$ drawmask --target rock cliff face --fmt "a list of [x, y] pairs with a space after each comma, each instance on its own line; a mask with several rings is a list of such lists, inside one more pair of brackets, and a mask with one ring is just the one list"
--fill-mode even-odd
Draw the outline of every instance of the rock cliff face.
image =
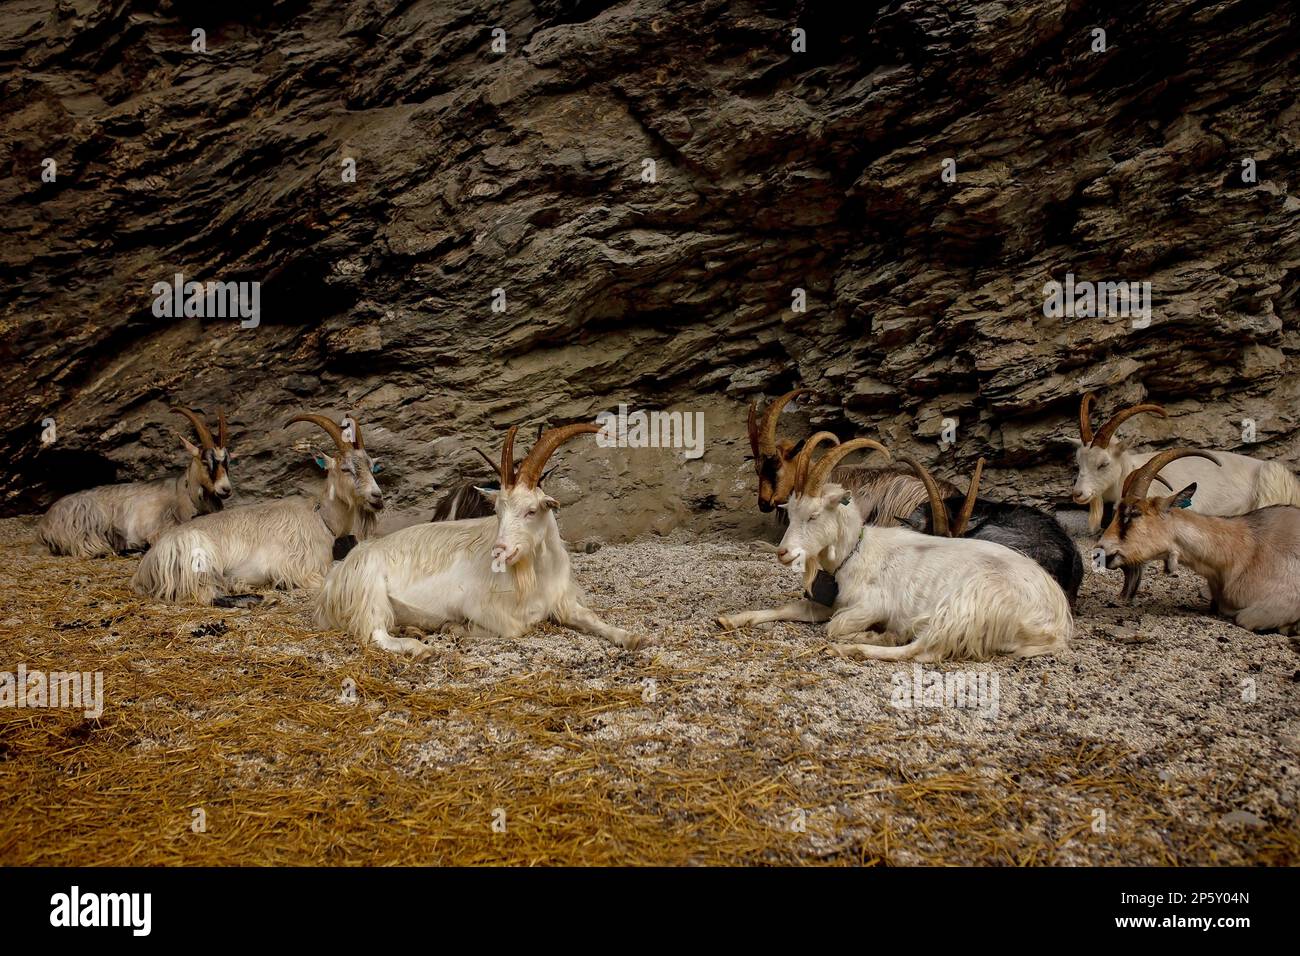
[[[437, 488], [476, 470], [472, 446], [495, 447], [506, 425], [578, 420], [619, 405], [704, 412], [705, 453], [568, 446], [553, 491], [575, 503], [571, 538], [616, 538], [681, 526], [758, 530], [744, 428], [746, 401], [806, 383], [818, 397], [784, 419], [791, 434], [811, 424], [878, 436], [958, 475], [987, 455], [989, 491], [1046, 503], [1067, 497], [1078, 392], [1098, 389], [1102, 411], [1142, 397], [1167, 403], [1169, 420], [1137, 419], [1125, 431], [1145, 441], [1187, 440], [1294, 461], [1300, 448], [1297, 306], [1300, 295], [1300, 25], [1285, 4], [1157, 0], [1115, 6], [1069, 0], [817, 3], [557, 0], [276, 0], [249, 14], [230, 2], [12, 1], [0, 11], [3, 309], [0, 313], [0, 492], [5, 513], [33, 511], [74, 486], [160, 474], [178, 460], [171, 401], [230, 412], [240, 500], [279, 494], [311, 476], [301, 440], [321, 436], [283, 423], [296, 411], [355, 412], [385, 470], [389, 507], [408, 520], [430, 513]], [[260, 321], [156, 317], [153, 286], [179, 273], [194, 281], [260, 282]], [[1044, 315], [1044, 284], [1075, 280], [1150, 283], [1151, 319]], [[944, 418], [955, 420], [956, 444], [938, 449]], [[57, 441], [41, 446], [43, 419], [56, 419]], [[1254, 420], [1256, 442], [1243, 443], [1242, 419]]]

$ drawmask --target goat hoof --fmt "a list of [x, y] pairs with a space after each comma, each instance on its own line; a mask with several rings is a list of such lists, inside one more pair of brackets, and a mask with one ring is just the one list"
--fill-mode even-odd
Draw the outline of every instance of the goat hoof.
[[648, 639], [642, 635], [636, 634], [629, 634], [617, 642], [622, 649], [629, 651], [634, 651], [648, 643]]
[[402, 650], [411, 657], [413, 661], [422, 661], [427, 659], [433, 655], [433, 648], [416, 639], [408, 638], [403, 640], [404, 642]]
[[741, 623], [734, 618], [726, 616], [720, 616], [716, 619], [716, 623], [723, 629], [728, 631], [737, 629]]

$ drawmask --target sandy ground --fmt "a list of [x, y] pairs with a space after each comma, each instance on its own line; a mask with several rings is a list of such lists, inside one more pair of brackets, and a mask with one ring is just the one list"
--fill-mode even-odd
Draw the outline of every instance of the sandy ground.
[[1295, 811], [1300, 761], [1300, 655], [1285, 636], [1253, 634], [1205, 615], [1197, 577], [1150, 572], [1135, 607], [1117, 607], [1118, 572], [1089, 572], [1083, 587], [1072, 648], [1064, 657], [927, 667], [922, 674], [984, 681], [981, 706], [897, 707], [892, 692], [918, 678], [911, 668], [829, 657], [821, 626], [790, 623], [720, 634], [717, 613], [784, 602], [799, 584], [761, 545], [675, 534], [574, 555], [575, 574], [605, 619], [649, 636], [651, 644], [633, 653], [549, 624], [513, 642], [439, 638], [433, 659], [415, 664], [310, 626], [308, 593], [278, 594], [272, 606], [247, 610], [160, 607], [142, 602], [128, 589], [134, 559], [81, 562], [49, 556], [31, 541], [31, 519], [0, 521], [0, 667], [104, 671], [107, 702], [102, 718], [64, 710], [0, 710], [0, 863], [1048, 863], [1053, 864], [1296, 863], [1300, 853]]

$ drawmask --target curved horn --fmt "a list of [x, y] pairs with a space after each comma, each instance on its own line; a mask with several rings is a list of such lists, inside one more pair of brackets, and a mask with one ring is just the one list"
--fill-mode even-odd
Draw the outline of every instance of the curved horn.
[[[1211, 461], [1217, 465], [1221, 465], [1220, 460], [1208, 453], [1191, 449], [1170, 449], [1159, 453], [1129, 475], [1125, 482], [1123, 490], [1123, 498], [1145, 499], [1151, 481], [1157, 477], [1157, 473], [1174, 460], [1185, 457], [1200, 457]], [[1170, 487], [1164, 479], [1160, 481]]]
[[1132, 406], [1117, 413], [1102, 426], [1097, 431], [1092, 442], [1093, 447], [1104, 448], [1108, 446], [1118, 427], [1131, 417], [1143, 413], [1149, 413], [1156, 414], [1163, 418], [1167, 418], [1167, 414], [1164, 408], [1157, 404], [1146, 403]]
[[594, 423], [580, 423], [547, 430], [541, 435], [519, 467], [517, 482], [527, 487], [536, 487], [540, 480], [542, 472], [548, 460], [560, 445], [580, 434], [589, 433], [599, 433], [603, 430], [602, 426]]
[[173, 406], [170, 410], [187, 418], [193, 426], [200, 440], [201, 445], [204, 450], [212, 450], [214, 446], [212, 436], [208, 428], [201, 418], [192, 410], [179, 406]]
[[952, 533], [955, 538], [963, 536], [967, 527], [976, 502], [980, 480], [985, 463], [985, 459], [980, 457], [971, 478], [966, 495], [953, 527]]
[[857, 450], [867, 448], [879, 451], [890, 457], [888, 449], [876, 440], [865, 438], [857, 438], [836, 446], [823, 455], [812, 467], [808, 476], [804, 492], [806, 494], [817, 494], [832, 470], [844, 457]]
[[346, 455], [349, 450], [348, 446], [344, 439], [339, 424], [330, 418], [315, 414], [301, 414], [293, 417], [286, 424], [285, 428], [296, 422], [305, 422], [317, 425], [332, 437], [340, 455]]
[[933, 531], [937, 536], [950, 536], [947, 510], [941, 493], [931, 474], [918, 462], [913, 459], [900, 456], [899, 461], [911, 467], [925, 487], [930, 500]]
[[756, 456], [760, 452], [767, 455], [775, 454], [777, 450], [776, 441], [776, 429], [778, 416], [787, 403], [799, 395], [810, 392], [809, 388], [799, 388], [788, 392], [770, 402], [763, 414], [758, 431], [758, 442]]
[[1079, 411], [1079, 424], [1081, 439], [1085, 445], [1092, 445], [1094, 434], [1091, 424], [1091, 407], [1095, 397], [1094, 393], [1086, 392], [1081, 399]]
[[839, 445], [839, 437], [828, 431], [820, 431], [808, 438], [800, 450], [794, 463], [794, 475], [793, 492], [802, 494], [807, 479], [809, 466], [814, 449], [827, 441], [834, 445]]
[[518, 426], [511, 425], [507, 432], [503, 445], [500, 463], [497, 469], [503, 491], [512, 486], [515, 482], [514, 444], [517, 432]]
[[354, 416], [347, 416], [352, 423], [354, 436], [352, 444], [354, 448], [363, 450], [365, 449], [361, 426], [359, 420]]
[[217, 445], [223, 449], [227, 447], [228, 443], [228, 434], [226, 417], [223, 409], [219, 411], [218, 432]]
[[478, 454], [488, 465], [493, 472], [500, 478], [500, 473], [498, 464], [491, 459], [487, 454], [477, 447], [471, 449]]

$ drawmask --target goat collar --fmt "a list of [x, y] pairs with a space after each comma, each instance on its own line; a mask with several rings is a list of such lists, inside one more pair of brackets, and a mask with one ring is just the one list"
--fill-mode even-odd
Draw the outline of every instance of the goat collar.
[[348, 528], [336, 529], [332, 526], [330, 521], [323, 512], [322, 501], [318, 498], [315, 503], [314, 507], [314, 511], [320, 515], [322, 522], [336, 542], [341, 539], [348, 537]]
[[[829, 607], [833, 607], [838, 597], [839, 588], [838, 583], [834, 575], [827, 572], [822, 568], [818, 573], [810, 589], [805, 591], [806, 596], [819, 603]], [[841, 561], [836, 569], [836, 574], [858, 550], [865, 534], [865, 525], [860, 532], [857, 541], [846, 557]]]
[[865, 536], [865, 525], [860, 531], [856, 541], [853, 547], [850, 551], [838, 564], [837, 571], [845, 565], [858, 551]]

